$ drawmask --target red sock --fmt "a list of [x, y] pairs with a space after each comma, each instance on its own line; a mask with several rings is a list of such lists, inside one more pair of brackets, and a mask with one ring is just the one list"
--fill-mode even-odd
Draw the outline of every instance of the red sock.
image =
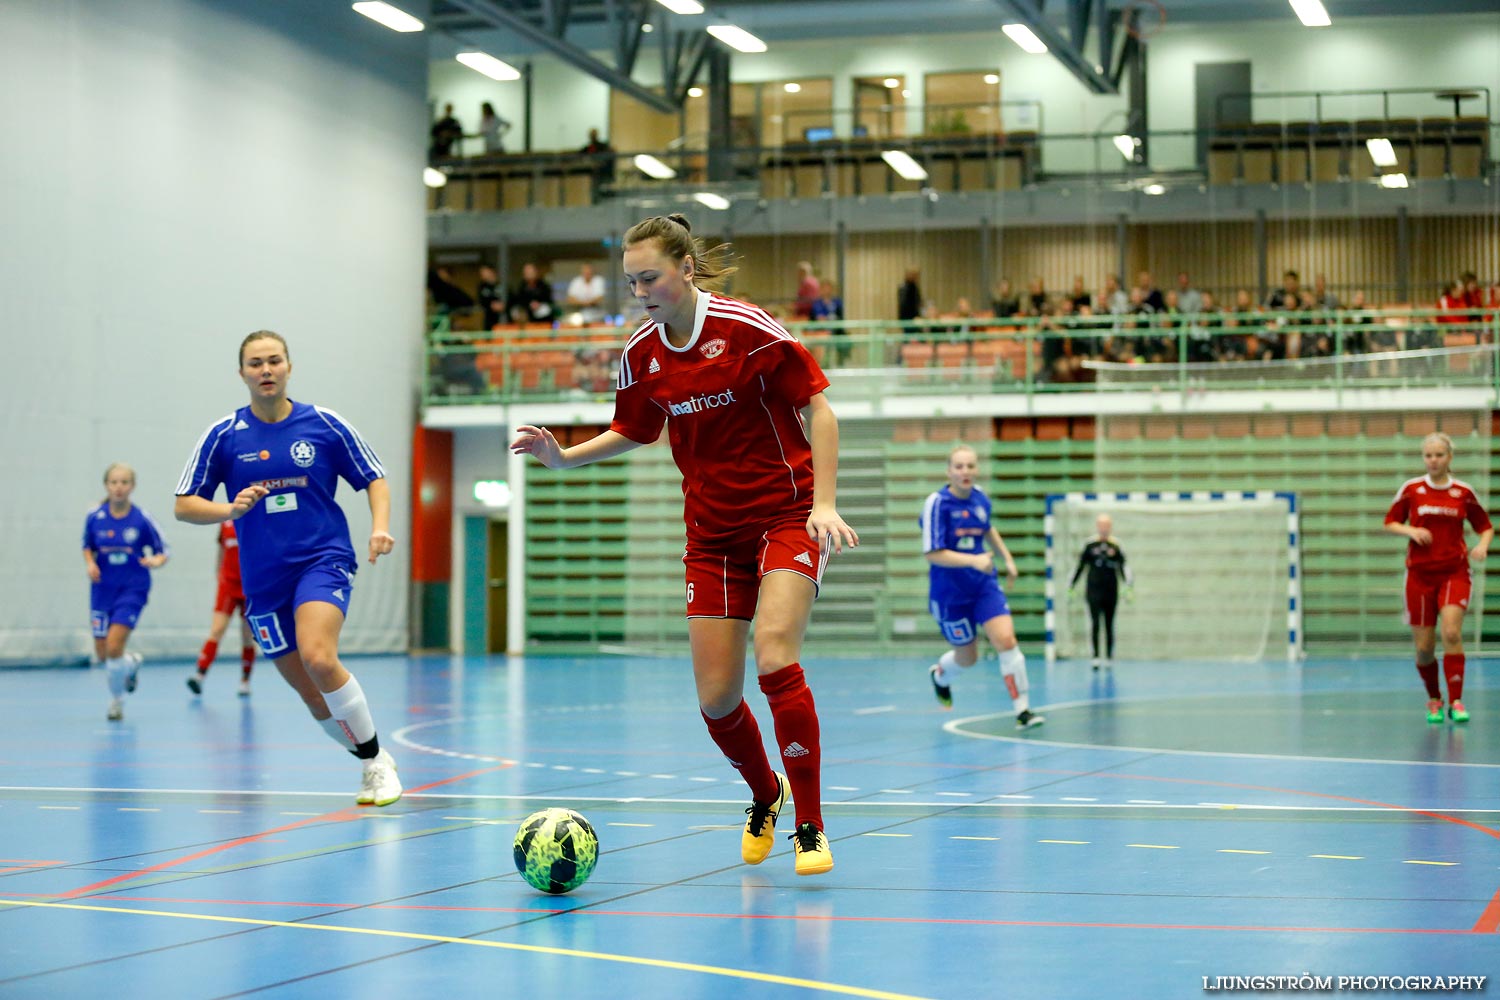
[[1441, 700], [1442, 697], [1438, 674], [1438, 665], [1435, 660], [1427, 663], [1418, 662], [1416, 666], [1425, 686], [1430, 699]]
[[206, 641], [201, 650], [197, 663], [197, 669], [199, 673], [206, 673], [216, 657], [219, 643], [211, 639]]
[[822, 830], [821, 801], [821, 756], [819, 723], [813, 698], [800, 664], [795, 663], [769, 674], [759, 676], [759, 682], [772, 711], [776, 736], [796, 807], [796, 825], [810, 822]]
[[1443, 658], [1443, 672], [1447, 680], [1450, 704], [1461, 700], [1465, 670], [1465, 654], [1445, 654]]
[[729, 715], [716, 719], [703, 716], [713, 740], [729, 761], [741, 774], [756, 800], [764, 802], [774, 801], [779, 793], [779, 787], [765, 751], [757, 722], [747, 703], [743, 699]]
[[247, 645], [242, 647], [242, 679], [249, 680], [256, 654], [256, 647], [253, 645]]

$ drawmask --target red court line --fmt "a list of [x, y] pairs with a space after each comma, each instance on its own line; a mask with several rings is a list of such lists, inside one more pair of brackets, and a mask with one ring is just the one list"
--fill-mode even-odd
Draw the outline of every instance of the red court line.
[[1500, 930], [1500, 890], [1498, 890], [1472, 929], [1474, 933], [1495, 933]]
[[[348, 821], [362, 815], [362, 810], [356, 807], [343, 809], [231, 840], [213, 847], [136, 871], [123, 874], [66, 892], [55, 897], [62, 899], [75, 898], [110, 886], [194, 861], [279, 834], [314, 824]], [[465, 779], [480, 774], [513, 767], [514, 761], [503, 764], [468, 772], [408, 789], [406, 794], [415, 794], [436, 787]]]
[[101, 897], [102, 901], [241, 906], [279, 906], [300, 908], [535, 914], [569, 914], [576, 916], [669, 918], [674, 919], [715, 919], [745, 921], [784, 921], [818, 923], [865, 923], [1055, 928], [1135, 929], [1189, 931], [1348, 934], [1466, 935], [1476, 931], [1448, 928], [1315, 927], [1308, 926], [1181, 924], [1118, 922], [1040, 921], [943, 918], [769, 914], [654, 911], [618, 911], [587, 908], [511, 907], [480, 907], [398, 904], [319, 903], [303, 901], [247, 900], [123, 896], [111, 893]]

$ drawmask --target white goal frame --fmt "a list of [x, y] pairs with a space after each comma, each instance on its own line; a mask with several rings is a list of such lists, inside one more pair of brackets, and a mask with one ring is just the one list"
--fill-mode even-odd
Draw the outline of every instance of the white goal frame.
[[1210, 491], [1176, 492], [1139, 491], [1120, 493], [1073, 492], [1047, 495], [1044, 521], [1045, 541], [1045, 615], [1046, 661], [1050, 666], [1057, 660], [1056, 623], [1059, 572], [1066, 572], [1066, 566], [1059, 566], [1058, 559], [1069, 560], [1074, 554], [1059, 555], [1055, 549], [1055, 507], [1065, 502], [1159, 502], [1165, 504], [1187, 501], [1210, 501], [1228, 503], [1272, 499], [1284, 501], [1287, 511], [1287, 660], [1298, 661], [1303, 657], [1302, 604], [1300, 554], [1300, 518], [1297, 495], [1293, 492], [1271, 491]]

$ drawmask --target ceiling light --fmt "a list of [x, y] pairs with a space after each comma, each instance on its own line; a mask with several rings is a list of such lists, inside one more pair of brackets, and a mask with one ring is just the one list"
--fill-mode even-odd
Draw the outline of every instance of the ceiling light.
[[884, 87], [888, 89], [894, 89], [900, 86], [901, 82], [898, 78], [888, 77], [883, 80]]
[[801, 92], [802, 88], [800, 84], [795, 82], [789, 82], [784, 84], [783, 90], [787, 93], [791, 93], [793, 94]]
[[998, 74], [991, 73], [989, 74], [985, 74], [983, 78], [984, 83], [988, 85], [996, 85], [1000, 82], [1000, 78]]
[[635, 166], [644, 173], [656, 179], [670, 179], [675, 177], [677, 173], [674, 169], [652, 155], [643, 153], [635, 156], [633, 161]]
[[364, 0], [352, 4], [353, 10], [395, 31], [402, 32], [414, 32], [423, 30], [425, 24], [420, 20], [407, 13], [379, 0]]
[[1157, 196], [1164, 194], [1166, 190], [1165, 185], [1158, 183], [1151, 183], [1144, 186], [1142, 190], [1146, 195]]
[[1135, 137], [1127, 134], [1114, 135], [1112, 141], [1114, 146], [1126, 160], [1134, 162], [1136, 155], [1136, 148], [1140, 142]]
[[1325, 27], [1331, 25], [1331, 20], [1321, 0], [1289, 0], [1293, 10], [1304, 26], [1311, 27]]
[[695, 15], [704, 13], [704, 6], [696, 0], [657, 0], [655, 1], [673, 13], [685, 15]]
[[766, 43], [748, 31], [733, 25], [721, 24], [707, 27], [707, 32], [722, 42], [743, 53], [759, 53], [767, 51]]
[[901, 97], [905, 99], [910, 98], [911, 94], [910, 89], [902, 89], [900, 92]]
[[1033, 32], [1027, 25], [1016, 23], [1003, 25], [1002, 30], [1011, 40], [1025, 51], [1032, 54], [1044, 54], [1048, 51], [1047, 47]]
[[695, 98], [702, 97], [704, 92], [702, 87], [693, 86], [688, 89], [688, 97]]
[[441, 171], [431, 167], [426, 167], [423, 171], [423, 182], [427, 187], [436, 189], [445, 186], [448, 180], [448, 176]]
[[1389, 189], [1403, 189], [1409, 186], [1407, 178], [1404, 173], [1396, 173], [1392, 174], [1384, 174], [1380, 176], [1379, 181], [1381, 187]]
[[1366, 141], [1367, 149], [1375, 165], [1382, 167], [1396, 166], [1398, 161], [1391, 142], [1388, 138], [1371, 138]]
[[482, 51], [460, 52], [455, 58], [464, 65], [495, 81], [508, 81], [520, 79], [521, 73], [511, 65]]
[[882, 158], [902, 179], [914, 181], [927, 180], [928, 172], [908, 154], [902, 150], [886, 150], [881, 153]]
[[698, 192], [693, 194], [693, 199], [708, 208], [714, 210], [724, 210], [730, 208], [730, 201], [721, 195], [711, 192]]
[[649, 22], [643, 22], [639, 30], [643, 33], [650, 33], [654, 30], [654, 26]]

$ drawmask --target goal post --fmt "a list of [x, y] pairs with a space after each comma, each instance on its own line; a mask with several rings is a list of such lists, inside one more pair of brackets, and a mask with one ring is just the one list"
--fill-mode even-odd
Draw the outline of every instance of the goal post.
[[1116, 615], [1116, 658], [1131, 660], [1261, 660], [1279, 655], [1283, 645], [1288, 660], [1300, 659], [1303, 647], [1299, 515], [1296, 494], [1287, 491], [1072, 493], [1047, 495], [1045, 520], [1045, 621], [1047, 661], [1091, 656], [1090, 621], [1083, 590], [1086, 570], [1075, 592], [1069, 585], [1099, 514], [1108, 514], [1133, 579], [1133, 602], [1121, 596]]

